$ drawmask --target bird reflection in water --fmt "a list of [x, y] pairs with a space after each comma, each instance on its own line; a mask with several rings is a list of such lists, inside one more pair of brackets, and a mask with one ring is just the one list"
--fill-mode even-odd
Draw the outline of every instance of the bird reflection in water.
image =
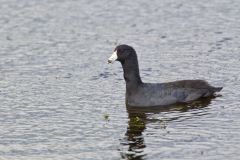
[[[128, 113], [128, 118], [129, 118], [127, 130], [124, 137], [120, 141], [120, 152], [122, 159], [136, 160], [140, 160], [144, 159], [147, 155], [147, 153], [143, 151], [147, 147], [144, 141], [144, 136], [143, 134], [146, 128], [146, 124], [152, 123], [155, 122], [159, 122], [159, 128], [162, 129], [166, 128], [166, 126], [164, 122], [168, 123], [172, 121], [176, 121], [184, 117], [184, 119], [188, 119], [192, 117], [193, 116], [200, 116], [204, 115], [200, 112], [193, 112], [187, 116], [180, 113], [189, 112], [193, 110], [201, 110], [206, 107], [212, 102], [210, 101], [216, 97], [209, 97], [207, 98], [203, 98], [197, 101], [195, 101], [189, 104], [180, 104], [172, 106], [157, 107], [132, 107], [126, 106]], [[159, 119], [159, 117], [154, 119], [154, 117], [150, 115], [163, 113], [162, 112], [169, 114], [169, 117], [164, 116], [164, 121]], [[170, 112], [179, 112], [179, 117], [174, 114], [175, 116], [171, 116]]]

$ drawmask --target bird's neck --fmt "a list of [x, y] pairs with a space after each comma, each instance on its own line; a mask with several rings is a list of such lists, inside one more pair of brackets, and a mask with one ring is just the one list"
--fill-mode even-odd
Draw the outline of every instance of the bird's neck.
[[137, 57], [135, 54], [134, 56], [128, 57], [125, 61], [121, 62], [124, 74], [124, 78], [126, 83], [127, 89], [129, 88], [129, 89], [133, 87], [137, 87], [138, 85], [142, 84], [142, 81], [140, 76], [138, 62]]

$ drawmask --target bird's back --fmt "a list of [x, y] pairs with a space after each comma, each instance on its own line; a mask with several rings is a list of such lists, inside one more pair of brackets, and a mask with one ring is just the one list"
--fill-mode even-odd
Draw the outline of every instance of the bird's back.
[[132, 103], [129, 105], [146, 106], [167, 105], [168, 105], [180, 102], [189, 102], [197, 99], [203, 97], [211, 96], [212, 95], [216, 92], [220, 91], [223, 88], [218, 88], [210, 86], [206, 81], [200, 80], [184, 80], [180, 81], [177, 81], [165, 83], [144, 83], [140, 86], [138, 88], [133, 94], [126, 97], [127, 98], [127, 102]]

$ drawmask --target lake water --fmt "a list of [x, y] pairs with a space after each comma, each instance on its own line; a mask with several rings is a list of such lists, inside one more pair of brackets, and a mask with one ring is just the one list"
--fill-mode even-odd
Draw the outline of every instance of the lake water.
[[[98, 160], [136, 159], [157, 160], [161, 159], [170, 160], [186, 159], [211, 160], [222, 159], [235, 160], [240, 158], [240, 71], [239, 67], [240, 57], [240, 2], [236, 0], [208, 0], [196, 1], [184, 0], [122, 1], [118, 0], [114, 1], [106, 0], [98, 1], [78, 0], [21, 0], [0, 0], [0, 103], [0, 159], [13, 160]], [[214, 99], [202, 101], [192, 105], [141, 111], [126, 108], [124, 99], [125, 93], [125, 83], [123, 79], [121, 66], [118, 62], [111, 65], [107, 65], [107, 59], [111, 54], [116, 44], [128, 44], [134, 47], [138, 54], [141, 75], [144, 82], [165, 82], [184, 79], [204, 79], [214, 86], [223, 86], [220, 96]]]

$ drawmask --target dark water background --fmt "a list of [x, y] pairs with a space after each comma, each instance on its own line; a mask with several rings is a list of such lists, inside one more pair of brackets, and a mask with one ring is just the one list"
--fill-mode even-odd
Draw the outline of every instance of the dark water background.
[[[114, 1], [106, 0], [99, 1], [79, 0], [20, 0], [0, 0], [0, 124], [0, 159], [15, 160], [40, 160], [44, 159], [65, 160], [84, 159], [88, 160], [127, 159], [175, 160], [180, 159], [200, 159], [204, 160], [229, 159], [235, 160], [240, 158], [240, 72], [239, 66], [240, 58], [240, 0], [203, 0], [199, 1], [183, 0], [159, 0], [145, 1], [141, 0], [123, 1], [118, 0]], [[164, 82], [183, 79], [204, 79], [216, 86], [223, 86], [222, 97], [200, 103], [193, 106], [181, 107], [165, 110], [144, 111], [140, 113], [133, 111], [127, 111], [124, 103], [125, 85], [120, 64], [107, 65], [107, 59], [115, 48], [115, 43], [125, 43], [133, 46], [138, 52], [141, 74], [145, 82]]]

